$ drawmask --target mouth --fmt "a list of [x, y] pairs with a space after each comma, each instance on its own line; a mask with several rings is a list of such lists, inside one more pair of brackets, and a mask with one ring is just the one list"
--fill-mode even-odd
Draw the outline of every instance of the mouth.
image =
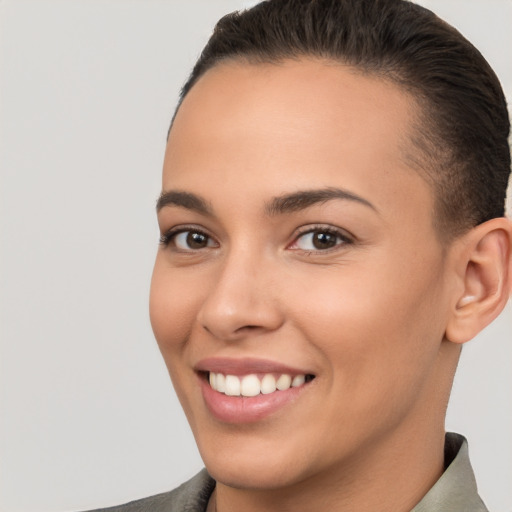
[[296, 402], [316, 377], [313, 373], [264, 360], [248, 359], [239, 360], [212, 358], [200, 362], [195, 368], [200, 384], [205, 405], [207, 409], [216, 419], [226, 423], [249, 423], [259, 421]]

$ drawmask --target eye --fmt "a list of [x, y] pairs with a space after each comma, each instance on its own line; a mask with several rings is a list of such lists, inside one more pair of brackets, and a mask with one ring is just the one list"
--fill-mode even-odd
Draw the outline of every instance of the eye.
[[326, 251], [342, 245], [352, 243], [352, 241], [345, 235], [337, 230], [324, 228], [315, 228], [300, 234], [289, 247], [291, 249], [306, 251]]
[[172, 245], [175, 250], [185, 252], [199, 250], [212, 247], [217, 247], [217, 244], [210, 236], [203, 232], [196, 229], [183, 229], [173, 230], [164, 234], [160, 238], [160, 243], [165, 246]]

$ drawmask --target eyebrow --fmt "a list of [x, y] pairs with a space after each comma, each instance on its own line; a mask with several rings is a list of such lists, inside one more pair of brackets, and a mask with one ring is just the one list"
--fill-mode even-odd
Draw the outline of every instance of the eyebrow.
[[175, 191], [163, 191], [160, 195], [157, 201], [156, 207], [157, 213], [166, 206], [176, 206], [195, 211], [201, 214], [209, 216], [213, 216], [213, 210], [210, 204], [206, 200], [195, 194], [177, 190]]
[[[357, 195], [342, 189], [331, 187], [321, 189], [304, 190], [282, 195], [274, 198], [265, 206], [265, 211], [267, 215], [272, 216], [300, 211], [308, 208], [316, 204], [320, 204], [335, 199], [347, 200], [359, 203], [372, 209], [378, 212], [374, 205], [365, 199]], [[174, 191], [163, 191], [160, 195], [157, 201], [156, 208], [157, 212], [167, 206], [175, 206], [198, 212], [198, 213], [209, 216], [213, 216], [213, 209], [210, 203], [201, 197], [193, 193], [176, 190]]]
[[268, 215], [272, 216], [300, 211], [316, 204], [320, 204], [335, 199], [347, 200], [359, 203], [372, 209], [377, 212], [379, 212], [374, 205], [365, 199], [357, 195], [342, 189], [331, 187], [321, 189], [305, 190], [283, 195], [275, 198], [266, 206], [266, 211]]

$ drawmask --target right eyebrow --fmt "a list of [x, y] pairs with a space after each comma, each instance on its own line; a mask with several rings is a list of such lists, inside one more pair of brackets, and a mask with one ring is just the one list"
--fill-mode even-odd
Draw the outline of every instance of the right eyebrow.
[[335, 199], [352, 201], [358, 203], [370, 208], [378, 213], [377, 209], [374, 205], [364, 198], [346, 190], [332, 187], [322, 189], [302, 190], [276, 197], [266, 205], [267, 214], [272, 215], [286, 214], [306, 209], [316, 204], [323, 203]]
[[210, 204], [204, 199], [196, 194], [175, 190], [161, 192], [156, 204], [156, 209], [158, 213], [163, 208], [167, 206], [176, 206], [190, 210], [192, 210], [204, 215], [213, 216], [213, 211]]

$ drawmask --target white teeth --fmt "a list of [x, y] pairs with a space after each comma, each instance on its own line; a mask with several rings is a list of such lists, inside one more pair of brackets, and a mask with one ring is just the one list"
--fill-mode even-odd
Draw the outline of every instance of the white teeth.
[[282, 391], [290, 388], [292, 380], [290, 375], [284, 374], [279, 377], [279, 378], [276, 383], [276, 385], [277, 389]]
[[251, 374], [240, 377], [233, 375], [226, 375], [219, 373], [209, 372], [209, 382], [212, 389], [230, 396], [235, 396], [254, 397], [260, 394], [269, 394], [275, 392], [276, 390], [283, 391], [293, 387], [298, 387], [303, 385], [306, 379], [306, 375], [297, 375], [292, 378], [290, 374], [282, 374], [277, 378], [272, 374], [265, 374], [260, 380], [257, 375]]
[[275, 377], [271, 374], [266, 374], [263, 378], [261, 382], [261, 393], [264, 394], [268, 394], [272, 393], [277, 390], [276, 389], [276, 381]]
[[[224, 374], [218, 373], [215, 380], [216, 387], [211, 386], [216, 390], [220, 392], [225, 393], [226, 389], [226, 378]], [[212, 373], [211, 371], [210, 374]]]
[[240, 396], [240, 381], [238, 377], [231, 375], [227, 375], [225, 379], [225, 394], [229, 396]]
[[241, 396], [251, 397], [256, 396], [260, 393], [260, 381], [256, 375], [248, 375], [244, 376], [241, 382]]
[[305, 375], [298, 375], [294, 377], [292, 381], [292, 387], [298, 387], [305, 383]]

